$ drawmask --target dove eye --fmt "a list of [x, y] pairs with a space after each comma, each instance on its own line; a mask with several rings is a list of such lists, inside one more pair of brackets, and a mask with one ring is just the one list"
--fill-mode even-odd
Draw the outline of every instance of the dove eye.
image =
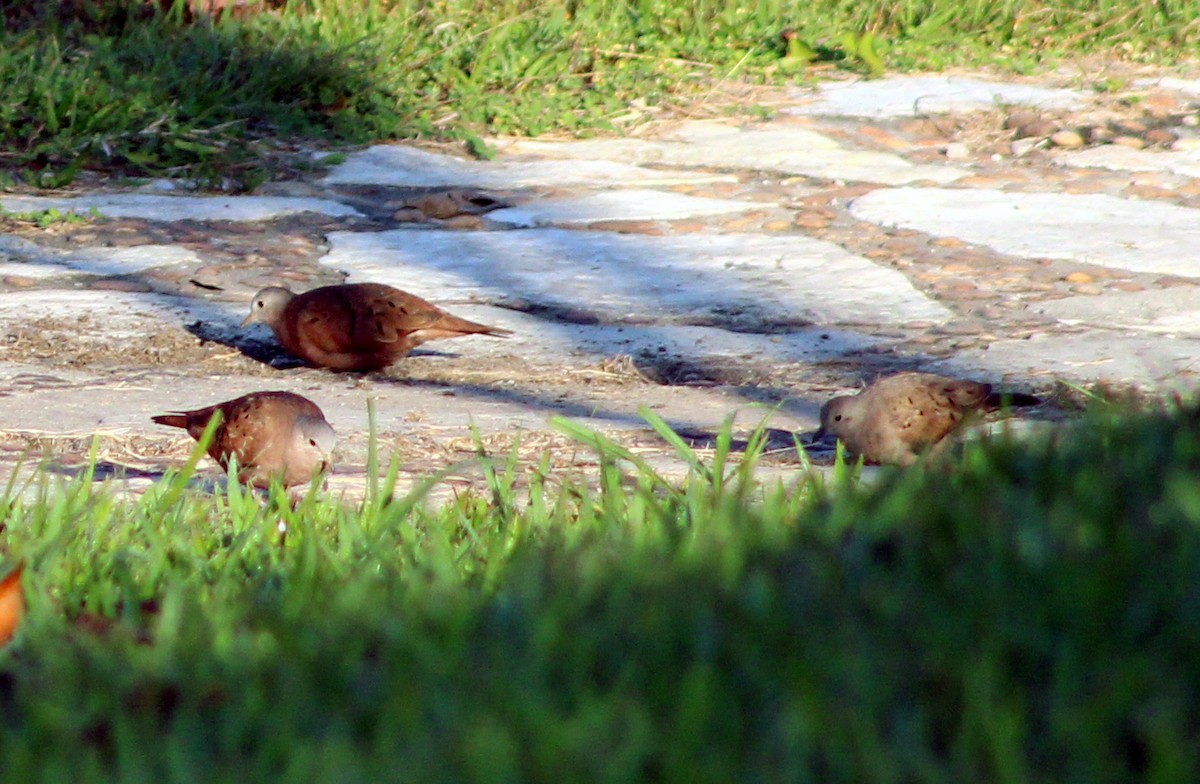
[[315, 440], [316, 439], [309, 439], [309, 444], [314, 447], [318, 446]]
[[834, 421], [840, 422], [843, 418], [843, 415], [840, 415], [840, 414], [835, 416]]

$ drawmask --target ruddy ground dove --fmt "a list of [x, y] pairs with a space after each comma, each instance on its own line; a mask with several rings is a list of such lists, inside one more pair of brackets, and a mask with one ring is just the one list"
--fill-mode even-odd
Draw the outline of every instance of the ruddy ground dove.
[[476, 334], [502, 337], [512, 333], [508, 330], [491, 327], [454, 316], [419, 297], [383, 284], [365, 283], [325, 286], [297, 295], [283, 287], [268, 287], [258, 292], [252, 301], [250, 313], [242, 325], [259, 322], [270, 326], [285, 350], [312, 365], [340, 371], [367, 371], [381, 369], [404, 357], [415, 347], [427, 341]]
[[819, 438], [826, 434], [836, 436], [850, 452], [862, 456], [866, 462], [911, 465], [926, 451], [932, 449], [970, 415], [998, 409], [1001, 405], [1026, 406], [1039, 404], [1038, 398], [1020, 393], [994, 393], [990, 384], [964, 380], [957, 380], [933, 374], [908, 372], [897, 374], [877, 380], [856, 395], [839, 396], [828, 401], [821, 409]]
[[251, 393], [235, 399], [196, 410], [153, 416], [153, 422], [186, 429], [193, 438], [200, 439], [213, 415], [219, 411], [222, 416], [208, 448], [208, 454], [225, 469], [231, 457], [236, 457], [240, 480], [261, 487], [268, 486], [272, 478], [279, 478], [285, 486], [310, 482], [315, 473], [329, 465], [336, 435], [317, 405], [304, 397], [285, 391], [267, 391]]

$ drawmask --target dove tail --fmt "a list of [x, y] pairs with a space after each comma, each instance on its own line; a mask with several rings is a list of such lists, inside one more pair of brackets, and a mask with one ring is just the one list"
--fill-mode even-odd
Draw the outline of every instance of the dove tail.
[[165, 414], [152, 416], [152, 421], [158, 424], [186, 429], [188, 426], [187, 416], [184, 414]]
[[498, 337], [506, 337], [514, 333], [510, 330], [490, 326], [448, 314], [427, 326], [409, 333], [411, 335], [419, 335], [419, 342], [411, 344], [415, 346], [430, 340], [459, 337], [470, 335], [484, 335]]
[[1007, 407], [1023, 407], [1039, 405], [1043, 400], [1035, 396], [1018, 392], [992, 392], [988, 396], [985, 402], [986, 406], [990, 409], [997, 409]]

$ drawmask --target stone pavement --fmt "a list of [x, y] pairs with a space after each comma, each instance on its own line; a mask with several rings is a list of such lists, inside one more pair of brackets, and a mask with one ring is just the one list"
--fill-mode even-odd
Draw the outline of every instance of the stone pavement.
[[[547, 418], [562, 414], [604, 431], [667, 467], [670, 454], [636, 412], [648, 405], [703, 446], [728, 415], [744, 433], [768, 414], [779, 435], [778, 471], [794, 472], [797, 460], [785, 436], [814, 429], [821, 402], [887, 371], [923, 369], [997, 381], [1041, 393], [1102, 382], [1160, 392], [1194, 388], [1200, 344], [1200, 81], [1148, 72], [1115, 94], [1091, 91], [1077, 73], [1001, 82], [979, 77], [922, 76], [833, 83], [769, 94], [775, 117], [761, 123], [723, 119], [656, 121], [621, 139], [493, 139], [500, 153], [491, 162], [467, 160], [427, 146], [383, 145], [350, 153], [310, 179], [271, 183], [252, 196], [190, 196], [181, 183], [155, 182], [133, 189], [0, 197], [6, 211], [68, 210], [104, 218], [14, 229], [0, 241], [0, 462], [26, 453], [49, 458], [49, 470], [72, 473], [97, 433], [103, 469], [143, 484], [187, 453], [190, 442], [148, 420], [153, 412], [204, 405], [259, 388], [289, 388], [317, 400], [344, 438], [345, 454], [333, 486], [361, 484], [370, 397], [383, 446], [398, 455], [407, 480], [473, 456], [472, 424], [492, 453], [506, 455], [516, 434], [526, 455], [549, 447], [558, 466], [588, 465], [587, 451], [552, 431]], [[465, 317], [514, 330], [512, 339], [468, 338], [431, 344], [385, 373], [356, 376], [299, 368], [279, 354], [267, 330], [237, 328], [254, 290], [278, 282], [299, 289], [343, 280], [389, 282]], [[466, 465], [448, 484], [474, 482], [479, 473]]]

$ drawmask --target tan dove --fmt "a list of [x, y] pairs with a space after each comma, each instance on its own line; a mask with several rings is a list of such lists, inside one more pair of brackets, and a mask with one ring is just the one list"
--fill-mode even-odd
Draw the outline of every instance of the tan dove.
[[312, 365], [340, 371], [367, 371], [381, 369], [404, 357], [415, 347], [427, 341], [476, 334], [502, 337], [512, 333], [508, 330], [486, 326], [454, 316], [419, 297], [386, 285], [363, 283], [322, 287], [297, 295], [283, 287], [267, 287], [254, 296], [249, 314], [241, 325], [260, 322], [270, 326], [285, 350]]
[[935, 447], [969, 415], [998, 409], [1003, 404], [1018, 406], [1035, 405], [1040, 402], [1036, 397], [1019, 393], [995, 394], [989, 384], [965, 380], [957, 380], [933, 374], [908, 372], [879, 379], [855, 395], [838, 396], [828, 401], [821, 409], [818, 439], [827, 434], [836, 436], [850, 452], [862, 456], [866, 462], [911, 465], [926, 451]]
[[285, 391], [267, 391], [252, 393], [205, 408], [151, 417], [155, 423], [186, 429], [193, 438], [199, 439], [213, 415], [219, 411], [223, 417], [217, 427], [207, 453], [226, 469], [231, 456], [236, 456], [240, 480], [259, 487], [268, 486], [272, 478], [279, 478], [285, 486], [308, 483], [316, 473], [329, 465], [336, 435], [317, 405], [304, 397]]

